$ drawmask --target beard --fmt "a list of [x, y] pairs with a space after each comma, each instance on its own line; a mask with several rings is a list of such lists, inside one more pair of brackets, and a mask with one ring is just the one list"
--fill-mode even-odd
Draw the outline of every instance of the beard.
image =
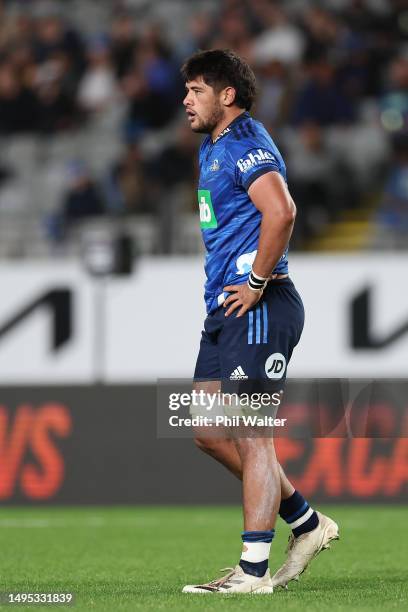
[[217, 125], [224, 119], [225, 113], [223, 107], [219, 104], [215, 104], [210, 115], [204, 120], [197, 116], [199, 122], [197, 126], [192, 128], [193, 131], [197, 133], [204, 133], [208, 134], [213, 132]]

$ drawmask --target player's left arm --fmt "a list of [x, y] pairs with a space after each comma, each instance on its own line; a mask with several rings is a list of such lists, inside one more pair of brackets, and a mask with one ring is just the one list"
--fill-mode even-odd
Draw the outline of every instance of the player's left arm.
[[[248, 194], [256, 208], [261, 212], [262, 216], [257, 254], [252, 267], [253, 272], [260, 277], [266, 278], [270, 276], [288, 244], [294, 225], [296, 214], [296, 207], [283, 178], [277, 171], [271, 171], [260, 176], [251, 184], [248, 190]], [[232, 285], [224, 287], [224, 291], [233, 292], [224, 302], [227, 317], [238, 308], [237, 317], [242, 316], [260, 300], [263, 291], [254, 291], [246, 284]]]

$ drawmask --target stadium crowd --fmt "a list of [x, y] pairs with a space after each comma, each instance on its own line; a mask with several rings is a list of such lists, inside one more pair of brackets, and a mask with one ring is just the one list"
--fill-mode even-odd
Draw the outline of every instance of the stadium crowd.
[[[92, 1], [4, 0], [0, 4], [0, 145], [27, 134], [41, 143], [77, 133], [86, 135], [93, 125], [105, 138], [119, 141], [115, 153], [100, 167], [89, 158], [103, 156], [97, 145], [92, 154], [70, 150], [65, 157], [64, 190], [48, 212], [46, 227], [50, 241], [63, 241], [71, 225], [87, 217], [110, 215], [162, 215], [169, 191], [183, 194], [183, 204], [174, 207], [174, 215], [195, 210], [194, 183], [197, 173], [194, 153], [200, 140], [188, 130], [181, 105], [185, 89], [178, 72], [183, 59], [195, 50], [218, 47], [234, 49], [249, 60], [257, 75], [260, 93], [253, 114], [267, 125], [286, 159], [291, 190], [300, 210], [293, 246], [302, 248], [331, 221], [339, 218], [344, 210], [372, 207], [376, 223], [403, 245], [408, 232], [408, 6], [407, 0], [327, 0], [323, 2], [258, 0], [176, 1], [147, 3], [142, 0], [103, 1], [98, 3], [99, 17], [95, 20], [84, 17], [92, 8]], [[0, 153], [0, 213], [2, 188], [18, 177], [21, 167], [8, 165]]]

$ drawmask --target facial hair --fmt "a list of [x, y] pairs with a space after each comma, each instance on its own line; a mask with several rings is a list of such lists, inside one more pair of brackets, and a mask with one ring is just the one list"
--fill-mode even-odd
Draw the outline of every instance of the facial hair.
[[218, 124], [224, 119], [225, 113], [223, 108], [219, 102], [216, 102], [209, 117], [205, 121], [201, 121], [197, 128], [193, 128], [193, 131], [197, 133], [204, 133], [208, 134], [212, 133]]

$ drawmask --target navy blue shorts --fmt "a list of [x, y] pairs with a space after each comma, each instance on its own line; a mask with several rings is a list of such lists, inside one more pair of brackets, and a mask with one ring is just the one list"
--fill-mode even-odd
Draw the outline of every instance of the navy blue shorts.
[[[226, 318], [225, 310], [222, 306], [207, 316], [204, 325], [194, 376], [194, 381], [221, 380], [224, 389], [237, 391], [237, 386], [230, 383], [239, 383], [238, 387], [240, 391], [260, 391], [279, 388], [283, 389], [287, 367], [294, 348], [298, 343], [304, 326], [304, 310], [302, 301], [293, 283], [289, 278], [269, 281], [260, 301], [242, 317], [236, 318], [236, 311]], [[245, 386], [250, 384], [250, 390]]]

